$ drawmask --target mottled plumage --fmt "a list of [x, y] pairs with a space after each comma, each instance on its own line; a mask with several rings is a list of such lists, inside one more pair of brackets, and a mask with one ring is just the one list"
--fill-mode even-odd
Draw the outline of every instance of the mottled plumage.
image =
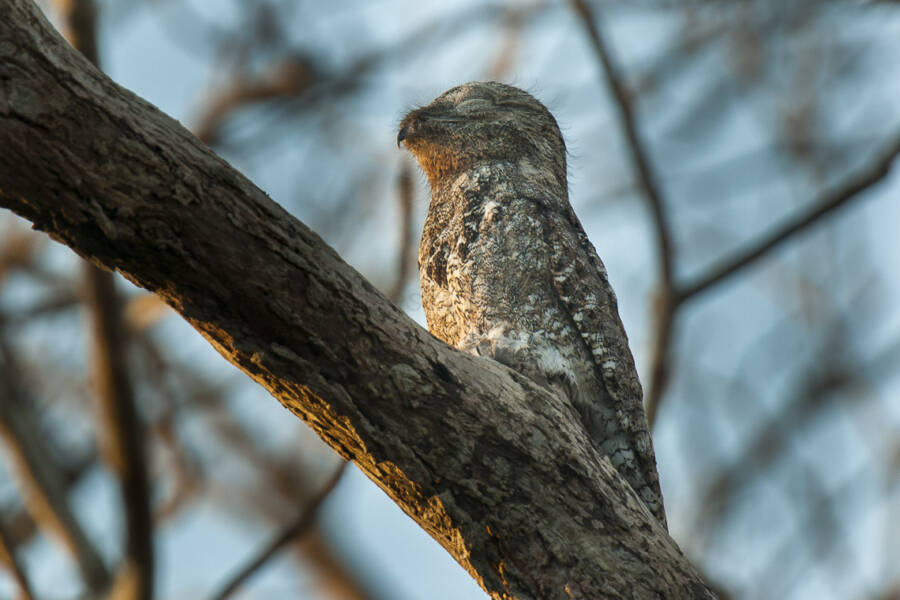
[[411, 112], [402, 120], [398, 140], [415, 155], [430, 181], [432, 196], [418, 255], [423, 304], [430, 331], [449, 344], [467, 352], [490, 357], [526, 375], [542, 385], [568, 395], [592, 439], [665, 526], [665, 518], [654, 457], [641, 400], [643, 395], [606, 271], [568, 201], [565, 145], [553, 115], [528, 93], [508, 85], [492, 83], [469, 83], [449, 90], [428, 105]]

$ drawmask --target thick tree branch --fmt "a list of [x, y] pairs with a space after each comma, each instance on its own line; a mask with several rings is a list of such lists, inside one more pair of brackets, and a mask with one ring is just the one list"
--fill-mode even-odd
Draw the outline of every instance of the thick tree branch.
[[352, 460], [458, 560], [493, 598], [712, 598], [712, 593], [630, 488], [587, 439], [571, 405], [495, 362], [456, 352], [428, 334], [382, 296], [316, 236], [171, 119], [107, 79], [61, 40], [29, 0], [7, 0], [0, 24], [0, 152], [0, 205], [9, 207], [94, 262], [118, 270], [135, 283], [159, 294], [228, 358], [306, 422], [341, 455]]

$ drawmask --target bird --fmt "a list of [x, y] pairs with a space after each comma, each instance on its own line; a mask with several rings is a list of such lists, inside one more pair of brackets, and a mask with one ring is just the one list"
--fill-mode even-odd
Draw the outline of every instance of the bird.
[[504, 364], [571, 402], [592, 443], [609, 460], [664, 528], [666, 522], [655, 457], [642, 402], [642, 390], [606, 268], [588, 238], [569, 201], [565, 142], [554, 116], [540, 101], [524, 90], [498, 82], [470, 82], [447, 90], [428, 104], [410, 111], [399, 124], [397, 142], [414, 156], [429, 181], [431, 196], [418, 254], [421, 295], [429, 332], [452, 347]]

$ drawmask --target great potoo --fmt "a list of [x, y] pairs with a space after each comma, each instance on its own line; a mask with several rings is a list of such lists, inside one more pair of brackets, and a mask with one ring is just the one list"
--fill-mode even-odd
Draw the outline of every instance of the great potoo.
[[651, 441], [642, 404], [642, 391], [605, 268], [587, 237], [568, 200], [565, 144], [555, 119], [544, 105], [519, 88], [492, 82], [473, 82], [448, 90], [426, 106], [411, 111], [401, 122], [398, 139], [416, 158], [429, 179], [432, 194], [418, 256], [422, 299], [430, 332], [460, 350], [497, 360], [557, 393], [564, 393], [575, 406], [591, 439], [608, 458], [665, 527], [665, 516]]

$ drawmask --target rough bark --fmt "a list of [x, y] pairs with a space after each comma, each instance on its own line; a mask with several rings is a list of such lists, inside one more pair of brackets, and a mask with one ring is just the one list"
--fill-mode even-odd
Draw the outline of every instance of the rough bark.
[[29, 0], [0, 0], [0, 205], [7, 206], [92, 262], [117, 270], [133, 282], [160, 295], [210, 341], [216, 349], [317, 431], [340, 455], [349, 458], [452, 554], [493, 598], [712, 598], [712, 593], [666, 533], [585, 436], [570, 405], [497, 363], [457, 352], [432, 337], [389, 302], [314, 234], [167, 116], [103, 76], [59, 37]]

